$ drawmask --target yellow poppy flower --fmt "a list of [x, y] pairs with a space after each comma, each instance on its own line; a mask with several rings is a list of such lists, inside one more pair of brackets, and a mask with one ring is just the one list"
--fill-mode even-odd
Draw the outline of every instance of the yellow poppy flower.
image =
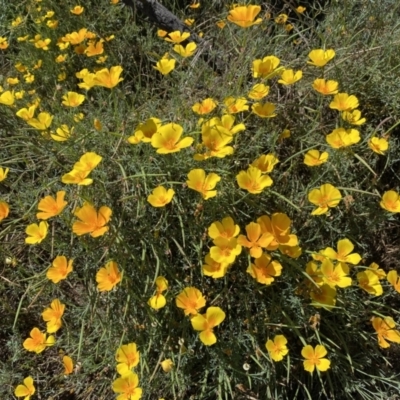
[[153, 191], [148, 197], [147, 200], [153, 207], [163, 207], [171, 202], [175, 192], [172, 188], [167, 190], [164, 186], [157, 186]]
[[315, 49], [317, 50], [312, 50], [308, 55], [311, 61], [307, 61], [308, 64], [313, 65], [318, 67], [322, 67], [324, 66], [331, 60], [335, 57], [335, 51], [332, 49], [325, 50], [321, 49]]
[[392, 317], [387, 317], [382, 318], [378, 317], [372, 317], [371, 320], [373, 326], [377, 334], [378, 338], [378, 343], [380, 347], [385, 348], [390, 347], [389, 341], [400, 344], [400, 332], [394, 328], [397, 326]]
[[118, 268], [118, 264], [113, 261], [108, 261], [104, 267], [100, 268], [96, 275], [97, 287], [99, 291], [110, 291], [122, 280], [122, 276]]
[[100, 207], [98, 211], [89, 203], [85, 202], [81, 208], [77, 208], [74, 214], [79, 220], [73, 223], [72, 229], [75, 234], [79, 236], [89, 233], [94, 238], [104, 235], [109, 229], [109, 227], [105, 225], [109, 222], [112, 214], [112, 210], [109, 207], [105, 206]]
[[131, 372], [131, 369], [136, 367], [139, 363], [140, 359], [140, 353], [137, 349], [137, 344], [133, 342], [121, 346], [117, 349], [116, 353], [115, 358], [118, 364], [116, 368], [118, 373], [121, 375], [124, 375]]
[[322, 345], [318, 345], [314, 348], [310, 345], [306, 345], [308, 346], [303, 347], [301, 354], [305, 359], [304, 363], [303, 361], [305, 371], [312, 373], [316, 367], [321, 372], [327, 371], [330, 367], [330, 361], [324, 357], [328, 354], [326, 348]]
[[38, 205], [38, 210], [42, 212], [36, 214], [37, 219], [47, 220], [48, 219], [58, 215], [61, 213], [67, 204], [67, 203], [64, 199], [66, 192], [64, 191], [58, 191], [55, 199], [51, 196], [47, 196], [41, 200]]
[[73, 259], [67, 260], [66, 256], [57, 256], [53, 261], [51, 266], [46, 273], [46, 277], [54, 283], [56, 284], [63, 280], [67, 278], [68, 274], [73, 271]]
[[289, 350], [286, 345], [287, 343], [287, 339], [282, 335], [276, 335], [273, 340], [269, 339], [266, 343], [266, 349], [267, 349], [272, 360], [276, 362], [281, 361], [285, 355], [289, 352]]
[[342, 196], [340, 192], [337, 188], [330, 184], [325, 184], [318, 188], [314, 189], [309, 192], [308, 196], [308, 200], [313, 204], [319, 207], [313, 211], [310, 215], [319, 215], [327, 213], [328, 209], [337, 206], [341, 200]]
[[234, 8], [229, 11], [229, 15], [227, 16], [227, 20], [243, 28], [247, 28], [256, 25], [260, 24], [262, 22], [262, 18], [256, 18], [261, 11], [261, 7], [257, 5], [250, 5], [246, 6], [239, 6]]
[[240, 171], [236, 178], [239, 187], [246, 190], [250, 193], [255, 194], [260, 194], [264, 188], [271, 186], [273, 182], [269, 175], [263, 174], [261, 170], [253, 166], [250, 166], [247, 171]]
[[183, 309], [185, 315], [196, 315], [200, 309], [204, 307], [206, 303], [206, 300], [201, 291], [194, 287], [187, 287], [181, 291], [175, 300], [177, 307]]
[[39, 223], [39, 225], [34, 223], [29, 225], [26, 229], [25, 231], [27, 235], [25, 239], [25, 243], [28, 244], [35, 244], [40, 243], [44, 240], [47, 235], [48, 231], [48, 223], [43, 221]]
[[217, 190], [213, 190], [217, 184], [221, 179], [221, 177], [214, 173], [207, 174], [206, 176], [206, 172], [202, 169], [192, 169], [188, 174], [188, 179], [186, 182], [189, 188], [194, 190], [200, 193], [205, 201], [217, 195]]
[[386, 210], [393, 213], [400, 213], [400, 194], [395, 191], [392, 190], [385, 192], [382, 197], [380, 204], [381, 207]]
[[221, 308], [217, 307], [209, 307], [205, 314], [198, 314], [191, 318], [191, 322], [193, 329], [200, 332], [199, 336], [202, 343], [208, 346], [215, 344], [218, 341], [213, 331], [214, 328], [219, 325], [223, 322], [226, 316], [224, 312]]

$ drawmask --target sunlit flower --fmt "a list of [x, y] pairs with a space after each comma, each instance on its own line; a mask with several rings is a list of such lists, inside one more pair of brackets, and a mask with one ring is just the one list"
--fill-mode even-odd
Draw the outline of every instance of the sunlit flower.
[[170, 73], [175, 68], [176, 60], [174, 59], [168, 59], [162, 58], [155, 64], [157, 65], [152, 67], [157, 70], [161, 73], [161, 74], [166, 75]]
[[138, 377], [136, 373], [131, 372], [127, 374], [116, 379], [112, 384], [112, 388], [115, 393], [119, 393], [116, 399], [119, 400], [139, 400], [142, 395], [142, 388], [138, 387], [139, 383]]
[[278, 261], [272, 260], [270, 256], [266, 253], [262, 253], [262, 255], [254, 260], [254, 263], [250, 263], [250, 264], [246, 271], [248, 273], [260, 284], [269, 285], [274, 281], [276, 277], [281, 275], [282, 265]]
[[124, 375], [131, 372], [132, 368], [136, 367], [139, 363], [140, 359], [140, 353], [137, 349], [137, 344], [132, 342], [125, 345], [120, 346], [117, 350], [115, 357], [118, 364], [116, 368], [118, 373], [121, 375]]
[[17, 397], [24, 397], [24, 399], [22, 400], [30, 400], [30, 397], [33, 396], [36, 390], [34, 385], [33, 382], [33, 377], [29, 376], [23, 380], [23, 384], [18, 385], [15, 389], [14, 394]]
[[82, 79], [83, 81], [84, 82], [78, 84], [78, 87], [83, 89], [88, 90], [95, 86], [96, 84], [95, 79], [96, 75], [94, 73], [90, 73], [86, 68], [76, 73], [75, 75], [78, 79]]
[[51, 39], [47, 38], [45, 39], [41, 39], [34, 42], [34, 46], [39, 49], [45, 50], [45, 51], [49, 50], [48, 44], [49, 45], [51, 43]]
[[168, 33], [167, 31], [160, 29], [158, 29], [157, 32], [157, 36], [161, 38], [165, 37]]
[[333, 80], [327, 80], [320, 78], [319, 79], [315, 79], [312, 86], [315, 90], [321, 94], [326, 95], [333, 95], [338, 93], [338, 82]]
[[200, 309], [204, 307], [206, 303], [206, 300], [201, 291], [194, 287], [186, 287], [175, 299], [177, 307], [183, 309], [185, 315], [196, 315]]
[[340, 192], [337, 188], [330, 184], [325, 184], [318, 188], [314, 189], [309, 192], [308, 196], [308, 200], [315, 205], [319, 207], [313, 211], [312, 211], [311, 215], [319, 215], [327, 213], [328, 209], [335, 207], [341, 202], [342, 196]]
[[383, 291], [382, 285], [380, 284], [378, 276], [374, 272], [369, 270], [366, 270], [361, 272], [357, 273], [357, 279], [360, 287], [365, 291], [370, 294], [374, 296], [378, 296], [382, 295]]
[[93, 183], [93, 179], [87, 177], [90, 173], [92, 171], [88, 171], [76, 170], [74, 169], [68, 173], [63, 175], [61, 181], [66, 184], [75, 184], [85, 186], [89, 185]]
[[273, 103], [267, 102], [268, 103], [263, 103], [257, 102], [252, 105], [252, 111], [257, 115], [262, 118], [271, 118], [276, 116], [275, 109], [276, 111], [276, 107]]
[[55, 338], [51, 335], [47, 337], [45, 333], [43, 333], [37, 328], [33, 328], [30, 333], [30, 337], [26, 339], [23, 343], [23, 347], [28, 351], [34, 352], [38, 354], [42, 352], [46, 347], [51, 346], [55, 344]]
[[384, 138], [372, 137], [368, 142], [368, 147], [376, 153], [382, 155], [384, 155], [387, 150], [388, 150], [389, 146], [388, 140]]
[[280, 24], [284, 24], [286, 23], [288, 19], [288, 15], [286, 14], [280, 14], [274, 19], [275, 23]]
[[38, 205], [38, 210], [42, 212], [36, 214], [37, 219], [47, 220], [52, 217], [59, 215], [63, 210], [67, 204], [67, 203], [64, 199], [66, 192], [64, 191], [58, 191], [55, 199], [51, 196], [47, 196], [41, 200]]
[[152, 136], [151, 141], [151, 145], [155, 148], [157, 148], [157, 153], [161, 154], [165, 154], [177, 152], [184, 148], [188, 147], [192, 144], [194, 139], [190, 137], [186, 137], [180, 140], [183, 132], [183, 128], [179, 125], [174, 123], [169, 123], [158, 128], [157, 132]]
[[84, 51], [87, 57], [93, 57], [98, 55], [103, 54], [104, 50], [103, 43], [103, 39], [101, 39], [96, 42], [95, 40], [91, 40], [89, 41], [87, 46]]
[[210, 254], [213, 260], [222, 263], [226, 263], [230, 264], [234, 262], [236, 257], [240, 254], [242, 250], [242, 246], [238, 244], [236, 238], [230, 238], [230, 239], [223, 237], [216, 237], [213, 242], [214, 246], [212, 246], [210, 250]]
[[352, 280], [348, 275], [349, 273], [349, 269], [347, 265], [343, 262], [339, 262], [334, 266], [331, 260], [327, 259], [322, 261], [320, 271], [323, 282], [327, 284], [332, 287], [338, 286], [342, 288], [346, 287], [351, 286]]
[[305, 359], [303, 363], [305, 371], [312, 373], [316, 367], [320, 372], [327, 371], [330, 367], [330, 361], [326, 358], [322, 358], [327, 355], [327, 349], [322, 345], [318, 345], [314, 348], [310, 345], [306, 345], [308, 346], [303, 347], [301, 354]]
[[105, 225], [109, 222], [111, 217], [112, 211], [109, 207], [105, 206], [100, 207], [98, 213], [91, 203], [85, 202], [81, 208], [77, 208], [74, 214], [79, 220], [74, 223], [72, 228], [73, 232], [79, 236], [89, 233], [94, 238], [104, 235], [108, 231], [109, 227]]
[[204, 115], [209, 113], [213, 111], [217, 105], [217, 103], [214, 99], [210, 98], [207, 98], [202, 101], [197, 103], [196, 103], [192, 106], [192, 110], [196, 113], [200, 115]]
[[264, 173], [270, 173], [273, 171], [274, 167], [279, 161], [277, 157], [275, 155], [271, 154], [266, 154], [268, 155], [262, 155], [257, 158], [251, 165], [259, 169]]
[[62, 39], [63, 42], [68, 42], [73, 45], [77, 45], [84, 41], [86, 38], [87, 32], [88, 32], [86, 28], [81, 28], [77, 33], [76, 31], [69, 33], [67, 33]]
[[172, 188], [167, 190], [164, 186], [157, 186], [153, 191], [148, 197], [147, 200], [153, 207], [163, 207], [171, 202], [175, 192]]
[[203, 273], [205, 276], [209, 276], [215, 279], [221, 278], [225, 276], [228, 269], [229, 269], [230, 265], [229, 263], [221, 262], [221, 263], [214, 260], [212, 258], [210, 254], [206, 254], [204, 264], [202, 265], [202, 269]]
[[42, 112], [38, 114], [37, 118], [33, 118], [26, 121], [28, 124], [38, 130], [45, 130], [50, 127], [51, 124], [53, 119], [53, 116], [46, 112]]
[[387, 274], [387, 280], [393, 287], [396, 291], [400, 293], [400, 277], [397, 272], [396, 270], [390, 270]]
[[238, 6], [230, 10], [227, 19], [231, 22], [243, 28], [247, 28], [254, 25], [262, 23], [262, 18], [256, 18], [261, 11], [261, 7], [257, 5], [249, 5], [247, 6]]
[[395, 343], [400, 343], [400, 332], [395, 329], [396, 325], [392, 317], [384, 317], [383, 319], [379, 317], [372, 317], [371, 320], [373, 326], [377, 334], [378, 338], [378, 343], [380, 347], [385, 348], [391, 347], [387, 340]]
[[316, 166], [318, 166], [328, 161], [329, 155], [327, 152], [322, 152], [321, 154], [319, 150], [312, 149], [307, 152], [304, 157], [304, 164], [311, 167]]
[[332, 101], [329, 105], [330, 109], [335, 109], [339, 111], [350, 111], [357, 108], [359, 106], [359, 102], [356, 96], [352, 95], [348, 95], [347, 93], [339, 93], [334, 96], [334, 97]]
[[42, 316], [43, 320], [47, 323], [47, 333], [55, 333], [60, 329], [62, 325], [62, 321], [61, 319], [63, 315], [65, 308], [65, 304], [62, 304], [57, 298], [51, 302], [51, 306], [47, 308], [43, 311]]
[[400, 213], [400, 194], [393, 190], [389, 190], [383, 194], [382, 199], [380, 202], [380, 206], [384, 209], [390, 212], [395, 213]]
[[73, 259], [67, 260], [66, 256], [57, 256], [53, 261], [51, 266], [46, 273], [46, 277], [54, 283], [56, 284], [63, 280], [67, 278], [68, 274], [73, 271]]
[[194, 155], [193, 158], [197, 161], [202, 161], [212, 157], [224, 158], [225, 156], [233, 154], [234, 150], [233, 147], [226, 145], [233, 140], [233, 136], [231, 134], [227, 129], [220, 125], [209, 128], [203, 124], [202, 131], [203, 131], [202, 138], [203, 140], [202, 145], [205, 151], [203, 154], [199, 153]]
[[0, 104], [10, 106], [14, 104], [15, 98], [14, 93], [10, 91], [6, 91], [0, 94]]
[[102, 157], [94, 152], [86, 152], [81, 156], [79, 161], [75, 163], [73, 169], [79, 171], [91, 172], [100, 163], [102, 159]]
[[2, 37], [0, 35], [0, 50], [4, 50], [8, 48], [9, 46], [7, 39], [8, 38]]
[[246, 129], [245, 124], [241, 123], [234, 125], [235, 121], [235, 116], [230, 114], [224, 114], [221, 118], [215, 117], [207, 121], [202, 124], [202, 133], [203, 141], [208, 134], [208, 131], [214, 129], [218, 131], [222, 135], [228, 135], [232, 136], [239, 132], [240, 132]]
[[23, 17], [19, 16], [17, 17], [16, 18], [16, 19], [11, 22], [11, 26], [14, 27], [16, 27], [20, 25], [23, 21]]
[[173, 368], [174, 364], [172, 360], [170, 359], [165, 359], [160, 363], [161, 367], [165, 373], [169, 373]]
[[218, 307], [209, 307], [205, 314], [198, 314], [191, 318], [191, 322], [193, 329], [201, 332], [199, 336], [202, 343], [208, 346], [215, 344], [218, 341], [213, 331], [214, 328], [219, 325], [224, 321], [226, 315], [222, 309]]
[[33, 118], [36, 108], [36, 103], [28, 108], [22, 108], [15, 113], [16, 115], [26, 121], [28, 121]]
[[74, 92], [68, 92], [62, 97], [63, 99], [62, 104], [69, 107], [77, 107], [81, 104], [82, 104], [85, 99], [85, 96], [81, 94]]
[[108, 261], [104, 267], [100, 268], [96, 275], [97, 287], [99, 291], [110, 291], [122, 280], [122, 276], [118, 268], [117, 262], [112, 261]]
[[281, 361], [283, 358], [289, 351], [286, 345], [287, 343], [287, 339], [282, 335], [276, 335], [273, 340], [269, 339], [266, 343], [266, 349], [267, 349], [272, 360], [276, 362]]
[[234, 220], [230, 217], [225, 217], [221, 222], [217, 221], [212, 223], [208, 229], [208, 234], [212, 239], [216, 239], [218, 237], [222, 237], [230, 239], [238, 235], [240, 231], [240, 227], [234, 223]]
[[360, 134], [358, 130], [354, 129], [335, 128], [331, 133], [326, 136], [326, 141], [332, 148], [337, 149], [350, 146], [359, 142], [360, 140]]
[[75, 15], [79, 15], [83, 13], [84, 9], [84, 7], [80, 6], [76, 5], [78, 6], [76, 6], [72, 9], [70, 9], [70, 12]]
[[25, 243], [28, 244], [35, 244], [40, 243], [44, 240], [47, 235], [48, 231], [48, 223], [43, 221], [39, 223], [39, 225], [34, 223], [29, 225], [26, 229], [25, 231], [27, 235], [25, 239]]
[[297, 12], [301, 14], [305, 12], [304, 11], [306, 10], [306, 7], [300, 6], [299, 5], [296, 9]]
[[27, 108], [23, 108], [19, 110], [16, 114], [19, 117], [27, 121], [33, 118], [36, 109], [36, 105], [34, 104], [27, 109]]
[[267, 247], [267, 251], [273, 251], [278, 249], [282, 245], [293, 247], [298, 245], [298, 239], [296, 235], [290, 233], [290, 229], [292, 221], [290, 219], [286, 214], [282, 213], [274, 213], [271, 217], [264, 215], [258, 218], [257, 222], [260, 226], [263, 234], [267, 233], [271, 235], [273, 239]]
[[186, 58], [191, 56], [196, 52], [197, 46], [195, 42], [189, 42], [184, 48], [183, 46], [178, 44], [173, 47], [173, 50], [177, 53], [182, 57]]
[[64, 124], [60, 126], [60, 127], [56, 129], [56, 133], [52, 132], [50, 132], [50, 135], [52, 139], [56, 141], [61, 142], [68, 140], [72, 134], [74, 129], [74, 127], [70, 129], [67, 125]]
[[9, 168], [1, 168], [0, 166], [0, 182], [4, 181], [6, 178], [9, 171]]
[[162, 125], [160, 119], [156, 118], [150, 118], [143, 123], [138, 125], [135, 130], [133, 136], [128, 137], [128, 142], [132, 144], [137, 144], [141, 142], [150, 143], [152, 137]]
[[7, 78], [6, 82], [10, 85], [16, 85], [20, 82], [18, 78], [17, 77], [15, 78], [10, 77], [8, 78]]
[[365, 123], [366, 122], [366, 118], [361, 118], [361, 112], [358, 110], [356, 109], [352, 111], [343, 111], [341, 115], [342, 119], [350, 124], [359, 126]]
[[278, 80], [278, 83], [280, 83], [284, 85], [290, 85], [295, 83], [301, 79], [303, 74], [301, 70], [299, 70], [295, 72], [291, 69], [286, 69], [282, 72], [281, 77], [282, 78]]
[[260, 100], [266, 96], [268, 95], [270, 87], [265, 85], [261, 83], [257, 84], [255, 84], [250, 91], [248, 95], [249, 98], [255, 100]]
[[250, 108], [247, 104], [247, 100], [243, 97], [236, 98], [231, 96], [224, 99], [224, 103], [226, 112], [230, 114], [238, 113], [244, 111], [246, 111]]
[[157, 310], [164, 307], [166, 304], [166, 299], [162, 293], [168, 289], [168, 282], [165, 277], [161, 276], [160, 276], [156, 278], [155, 284], [157, 288], [156, 290], [156, 294], [149, 299], [148, 303], [150, 307]]
[[308, 55], [311, 60], [312, 61], [307, 61], [308, 64], [313, 65], [318, 67], [322, 67], [326, 65], [327, 63], [335, 57], [335, 52], [333, 49], [329, 49], [325, 51], [322, 49], [318, 49], [316, 50], [312, 50]]
[[279, 71], [277, 69], [280, 63], [280, 59], [275, 56], [267, 56], [262, 59], [257, 59], [253, 61], [252, 69], [253, 71], [253, 77], [258, 78], [270, 78], [276, 75]]
[[352, 265], [357, 265], [361, 260], [361, 256], [357, 253], [352, 253], [354, 246], [349, 239], [340, 239], [337, 244], [337, 253], [333, 248], [329, 247], [325, 248], [324, 250], [320, 251], [321, 254], [331, 259], [331, 260], [335, 260], [340, 262], [354, 264]]
[[173, 43], [178, 44], [190, 37], [190, 33], [188, 32], [172, 31], [174, 32], [171, 32], [165, 37], [164, 38], [165, 41]]
[[107, 67], [96, 72], [93, 81], [94, 85], [100, 86], [111, 89], [124, 79], [119, 77], [124, 69], [120, 66], [114, 66], [109, 69]]
[[64, 370], [64, 375], [68, 375], [72, 373], [73, 371], [74, 366], [73, 365], [73, 361], [71, 357], [67, 356], [63, 356], [63, 360]]
[[244, 189], [253, 194], [260, 194], [264, 188], [271, 186], [273, 182], [269, 175], [263, 175], [261, 169], [251, 166], [250, 166], [247, 171], [240, 171], [236, 178], [238, 184], [241, 189]]
[[330, 310], [335, 306], [336, 302], [336, 289], [327, 284], [323, 284], [318, 287], [313, 286], [310, 292], [310, 298], [314, 301], [310, 304], [317, 308], [321, 308], [322, 307], [328, 310]]
[[51, 29], [56, 29], [58, 26], [59, 22], [56, 20], [48, 20], [46, 23], [47, 26]]
[[188, 174], [188, 179], [186, 182], [189, 188], [194, 190], [200, 193], [205, 201], [217, 195], [217, 190], [213, 190], [217, 184], [221, 179], [221, 177], [214, 173], [207, 174], [206, 176], [206, 172], [202, 169], [192, 169]]
[[8, 217], [9, 213], [9, 207], [7, 203], [3, 201], [0, 201], [0, 222], [4, 219]]
[[242, 246], [250, 249], [250, 256], [254, 258], [258, 258], [262, 256], [263, 250], [273, 241], [273, 236], [268, 233], [262, 233], [261, 226], [257, 223], [252, 222], [246, 226], [247, 237], [243, 235], [238, 235], [237, 243]]

